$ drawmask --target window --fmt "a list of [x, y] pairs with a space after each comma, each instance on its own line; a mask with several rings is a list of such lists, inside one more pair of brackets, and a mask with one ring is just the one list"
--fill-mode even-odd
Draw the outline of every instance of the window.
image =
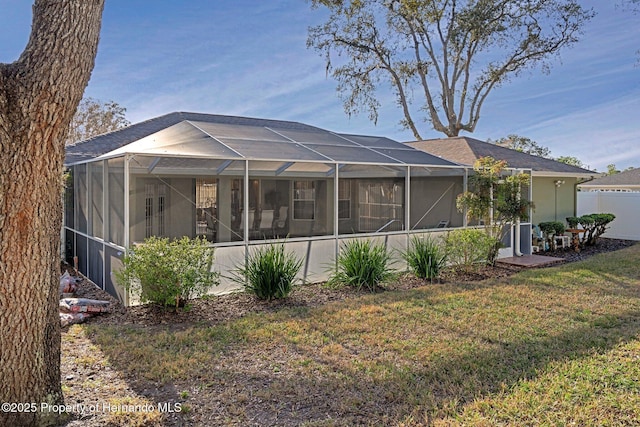
[[210, 178], [197, 178], [195, 190], [196, 208], [196, 235], [205, 237], [210, 241], [214, 241], [216, 232], [217, 210], [217, 180]]
[[166, 188], [164, 184], [145, 184], [145, 237], [158, 236], [164, 236], [165, 232], [165, 215], [167, 199], [166, 198]]
[[164, 185], [159, 185], [157, 189], [158, 192], [157, 197], [158, 212], [157, 219], [157, 224], [158, 228], [157, 233], [160, 237], [165, 235], [165, 216], [166, 194], [166, 190]]
[[338, 180], [338, 219], [351, 219], [351, 180]]
[[360, 231], [368, 232], [389, 231], [397, 231], [403, 229], [403, 184], [390, 180], [372, 180], [359, 182], [359, 209]]
[[294, 181], [293, 190], [293, 219], [300, 220], [315, 220], [315, 181]]
[[154, 184], [146, 184], [145, 187], [145, 237], [151, 237], [153, 234], [153, 212], [154, 190]]

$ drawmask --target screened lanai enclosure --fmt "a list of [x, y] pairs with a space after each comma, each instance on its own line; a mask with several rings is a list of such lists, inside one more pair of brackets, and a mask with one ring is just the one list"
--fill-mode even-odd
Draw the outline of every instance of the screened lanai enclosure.
[[438, 231], [465, 226], [463, 216], [456, 208], [456, 198], [465, 188], [467, 169], [390, 139], [370, 136], [339, 134], [300, 123], [191, 113], [172, 113], [85, 141], [68, 148], [66, 162], [70, 175], [67, 186], [63, 239], [67, 258], [76, 258], [80, 271], [105, 290], [126, 301], [127, 297], [115, 281], [115, 274], [127, 249], [151, 236], [178, 237], [205, 237], [215, 248], [215, 269], [223, 274], [222, 284], [214, 292], [230, 290], [234, 284], [224, 278], [226, 273], [243, 262], [248, 251], [278, 239], [305, 261], [299, 277], [308, 282], [324, 280], [343, 240], [358, 238], [373, 238], [384, 242], [389, 249], [405, 249], [412, 234]]

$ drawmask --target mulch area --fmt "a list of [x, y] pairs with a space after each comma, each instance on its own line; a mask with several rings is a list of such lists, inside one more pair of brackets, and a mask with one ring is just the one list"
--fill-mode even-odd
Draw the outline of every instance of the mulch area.
[[[190, 302], [189, 310], [181, 310], [175, 311], [150, 304], [126, 308], [116, 299], [106, 292], [98, 288], [89, 281], [85, 280], [79, 284], [76, 297], [111, 301], [111, 313], [104, 315], [97, 315], [89, 319], [90, 323], [129, 324], [139, 324], [146, 325], [178, 323], [219, 322], [239, 318], [251, 313], [275, 311], [287, 307], [308, 307], [319, 306], [335, 301], [361, 296], [366, 290], [359, 291], [351, 288], [330, 288], [321, 283], [296, 287], [289, 297], [283, 300], [265, 301], [258, 300], [250, 294], [240, 292], [195, 300]], [[481, 281], [490, 278], [507, 277], [521, 270], [518, 266], [485, 266], [470, 272], [462, 272], [448, 269], [443, 272], [440, 279], [440, 283], [460, 283]], [[569, 248], [543, 252], [542, 255], [561, 258], [566, 262], [579, 261], [599, 253], [614, 251], [633, 245], [637, 241], [601, 238], [595, 246], [588, 247], [578, 253]], [[424, 286], [425, 282], [408, 274], [402, 276], [396, 281], [387, 285], [385, 290], [401, 290]]]
[[[85, 279], [78, 287], [75, 297], [111, 301], [111, 312], [89, 318], [86, 323], [143, 327], [179, 330], [194, 324], [213, 324], [243, 317], [251, 313], [276, 311], [288, 307], [314, 307], [363, 295], [367, 291], [348, 288], [330, 288], [321, 284], [312, 284], [296, 287], [289, 297], [283, 300], [261, 301], [250, 295], [242, 292], [200, 299], [190, 302], [189, 310], [169, 310], [152, 305], [147, 305], [125, 308], [120, 302]], [[147, 397], [155, 401], [163, 401], [162, 390], [134, 390], [137, 378], [127, 378], [125, 373], [111, 369], [108, 364], [82, 364], [77, 361], [95, 357], [95, 347], [89, 338], [69, 333], [69, 326], [63, 329], [61, 372], [66, 404], [105, 402], [116, 394], [130, 398]], [[440, 283], [463, 283], [476, 282], [491, 278], [507, 277], [522, 269], [518, 267], [495, 266], [481, 268], [476, 271], [464, 273], [447, 270], [441, 275]], [[633, 245], [638, 242], [618, 239], [599, 239], [598, 244], [577, 253], [570, 249], [545, 252], [544, 255], [562, 258], [567, 262], [579, 261], [599, 253], [613, 251]], [[87, 417], [78, 417], [68, 422], [67, 426], [102, 426], [110, 424], [102, 413], [94, 413]], [[409, 275], [403, 275], [384, 289], [391, 290], [402, 290], [424, 286], [425, 282]], [[170, 414], [165, 417], [161, 425], [173, 426], [190, 425], [178, 414]], [[86, 384], [109, 384], [109, 387], [86, 388]], [[192, 406], [198, 406], [194, 396], [191, 402]]]

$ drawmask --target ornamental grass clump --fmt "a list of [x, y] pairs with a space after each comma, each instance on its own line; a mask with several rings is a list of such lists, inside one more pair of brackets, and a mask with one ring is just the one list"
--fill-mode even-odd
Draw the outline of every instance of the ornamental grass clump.
[[205, 239], [191, 239], [187, 237], [177, 240], [171, 240], [167, 238], [149, 237], [141, 244], [129, 250], [123, 261], [124, 268], [116, 274], [117, 281], [139, 298], [141, 302], [149, 302], [168, 307], [183, 307], [188, 300], [204, 295], [212, 287], [218, 284], [218, 273], [212, 271], [214, 256], [214, 250]]
[[284, 243], [278, 243], [259, 248], [249, 255], [244, 265], [235, 268], [231, 278], [235, 282], [243, 285], [246, 291], [263, 300], [280, 299], [287, 297], [292, 291], [296, 276], [302, 265], [302, 260], [298, 258], [292, 253], [286, 253]]
[[334, 286], [339, 285], [346, 285], [357, 288], [359, 290], [364, 287], [374, 293], [380, 285], [389, 278], [392, 274], [389, 268], [391, 257], [383, 244], [376, 245], [368, 240], [355, 240], [343, 244], [336, 262], [336, 268], [327, 283]]
[[443, 247], [431, 237], [422, 238], [418, 237], [413, 237], [410, 245], [407, 251], [402, 253], [403, 258], [407, 263], [412, 272], [419, 278], [429, 280], [437, 279], [441, 271], [445, 267], [446, 261], [446, 253]]

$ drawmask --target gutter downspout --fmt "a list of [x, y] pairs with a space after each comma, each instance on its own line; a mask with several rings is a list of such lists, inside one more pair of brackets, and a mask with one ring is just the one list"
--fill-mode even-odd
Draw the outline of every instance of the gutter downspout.
[[585, 179], [581, 181], [580, 178], [576, 179], [576, 183], [574, 185], [574, 189], [573, 193], [574, 199], [574, 209], [573, 214], [574, 216], [578, 216], [578, 186], [596, 179], [593, 175], [589, 178]]
[[[524, 256], [520, 249], [521, 241], [520, 219], [519, 215], [515, 222], [514, 239], [514, 255], [518, 257]], [[520, 190], [520, 186], [518, 186], [518, 191], [517, 195], [519, 200], [521, 195]], [[522, 170], [517, 170], [516, 173], [523, 174]]]
[[524, 256], [520, 249], [521, 237], [520, 224], [520, 220], [519, 217], [516, 221], [515, 225], [514, 242], [514, 255], [518, 257]]

